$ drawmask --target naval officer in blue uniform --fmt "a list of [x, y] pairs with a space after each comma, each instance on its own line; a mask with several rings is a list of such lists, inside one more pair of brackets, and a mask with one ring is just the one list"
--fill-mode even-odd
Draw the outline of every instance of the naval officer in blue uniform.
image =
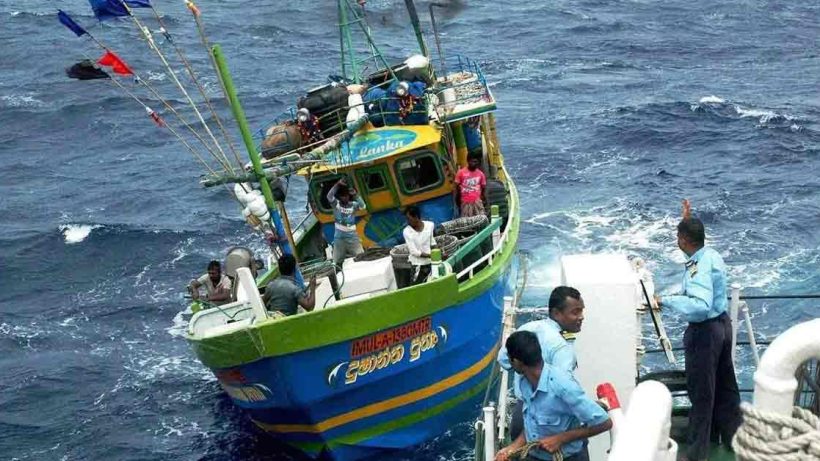
[[[528, 322], [519, 327], [516, 331], [531, 331], [538, 337], [544, 361], [550, 365], [572, 372], [577, 368], [577, 361], [573, 343], [567, 340], [566, 335], [573, 335], [579, 333], [583, 324], [585, 307], [581, 294], [577, 289], [566, 286], [558, 286], [551, 293], [548, 303], [549, 318]], [[512, 368], [505, 348], [500, 348], [497, 359], [500, 366], [507, 370]], [[515, 379], [517, 388], [517, 381], [522, 378], [516, 374]]]
[[656, 295], [657, 304], [662, 307], [668, 307], [682, 314], [689, 324], [684, 334], [685, 366], [688, 393], [692, 404], [689, 417], [688, 444], [685, 460], [698, 461], [707, 459], [711, 434], [719, 436], [724, 444], [730, 448], [732, 439], [741, 422], [739, 392], [732, 360], [732, 326], [728, 314], [726, 267], [719, 253], [713, 249], [705, 246], [705, 230], [702, 222], [690, 215], [689, 202], [684, 200], [684, 216], [676, 228], [678, 245], [688, 258], [685, 264], [682, 283], [682, 294], [661, 297]]
[[[580, 332], [584, 318], [585, 305], [580, 293], [577, 289], [566, 286], [558, 286], [551, 292], [548, 303], [549, 315], [547, 319], [542, 319], [529, 322], [522, 325], [515, 331], [532, 331], [538, 339], [544, 362], [554, 367], [573, 373], [577, 367], [577, 361], [573, 341], [566, 339]], [[510, 426], [510, 436], [515, 439], [521, 432], [523, 425], [522, 406], [518, 389], [522, 376], [514, 373], [514, 381], [513, 390], [518, 400], [513, 408]], [[511, 370], [511, 364], [505, 347], [500, 347], [497, 359], [499, 364], [506, 370]]]
[[505, 461], [515, 452], [520, 450], [528, 443], [537, 443], [528, 452], [526, 460], [553, 460], [556, 453], [562, 453], [564, 461], [588, 461], [587, 439], [610, 429], [612, 424], [605, 410], [593, 400], [587, 396], [570, 372], [544, 363], [538, 337], [532, 331], [515, 331], [507, 340], [505, 344], [511, 366], [523, 379], [517, 381], [518, 393], [523, 401], [524, 431], [507, 447], [498, 452], [495, 461]]

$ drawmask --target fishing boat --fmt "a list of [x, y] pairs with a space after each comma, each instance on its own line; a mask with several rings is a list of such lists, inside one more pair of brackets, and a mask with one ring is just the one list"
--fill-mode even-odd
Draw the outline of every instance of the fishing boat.
[[[94, 15], [100, 20], [129, 18], [165, 68], [165, 73], [191, 107], [184, 114], [165, 99], [160, 88], [62, 10], [58, 20], [79, 37], [86, 35], [105, 52], [96, 64], [87, 60], [66, 70], [71, 78], [109, 81], [139, 103], [158, 126], [171, 132], [208, 171], [201, 182], [207, 187], [226, 185], [255, 236], [269, 247], [267, 271], [261, 256], [244, 247], [232, 248], [225, 257], [224, 271], [232, 280], [231, 296], [223, 304], [193, 301], [186, 338], [201, 363], [212, 371], [224, 391], [258, 427], [315, 458], [346, 461], [375, 457], [419, 445], [467, 419], [488, 390], [501, 330], [500, 320], [504, 305], [515, 301], [519, 264], [516, 251], [519, 228], [518, 193], [507, 171], [495, 127], [496, 101], [478, 64], [465, 56], [444, 56], [431, 3], [430, 15], [437, 46], [436, 65], [412, 0], [405, 2], [419, 52], [395, 61], [384, 58], [368, 24], [364, 1], [338, 0], [341, 70], [328, 62], [329, 81], [306, 91], [290, 109], [254, 134], [248, 125], [220, 47], [209, 43], [197, 4], [186, 1], [242, 137], [250, 161], [242, 161], [223, 122], [183, 50], [178, 47], [155, 4], [148, 0], [91, 0]], [[262, 298], [268, 283], [280, 276], [276, 260], [287, 253], [297, 260], [296, 281], [316, 278], [315, 309], [288, 316], [268, 310]], [[364, 253], [334, 263], [330, 249], [334, 242], [334, 215], [326, 193], [342, 178], [367, 204], [355, 215], [355, 231], [364, 247]], [[402, 232], [407, 223], [403, 210], [412, 204], [436, 227], [429, 278], [415, 281]], [[461, 217], [455, 198], [456, 174], [469, 158], [478, 158], [486, 179], [485, 212]], [[311, 211], [295, 225], [289, 221], [286, 184], [294, 176], [307, 181], [307, 203]], [[165, 47], [173, 47], [185, 71], [173, 71]], [[178, 76], [186, 74], [201, 96], [196, 102]], [[165, 40], [157, 42], [147, 22], [156, 21]], [[165, 111], [154, 111], [148, 100], [162, 102]], [[149, 9], [155, 14], [147, 19], [140, 9]]]
[[[245, 247], [231, 250], [225, 258], [225, 271], [234, 280], [231, 301], [220, 305], [194, 301], [186, 338], [201, 363], [212, 370], [227, 395], [259, 427], [312, 456], [336, 460], [357, 460], [411, 447], [439, 435], [469, 414], [487, 390], [501, 329], [499, 323], [505, 298], [514, 294], [517, 277], [518, 199], [515, 185], [505, 169], [495, 124], [496, 103], [478, 63], [460, 55], [446, 60], [437, 36], [439, 64], [434, 66], [413, 2], [406, 3], [420, 51], [400, 62], [389, 62], [380, 52], [367, 23], [362, 2], [338, 0], [342, 69], [328, 82], [308, 91], [291, 109], [253, 136], [238, 100], [226, 62], [217, 45], [209, 51], [251, 160], [248, 164], [210, 172], [201, 182], [210, 187], [229, 183], [253, 232], [270, 242], [269, 270], [261, 272], [255, 255]], [[317, 278], [316, 309], [287, 317], [268, 311], [261, 295], [270, 281], [278, 277], [277, 256], [291, 253], [298, 262], [297, 279]], [[329, 259], [334, 237], [333, 212], [325, 194], [342, 178], [359, 192], [367, 207], [356, 215], [355, 228], [366, 252], [337, 266]], [[411, 204], [419, 208], [424, 219], [435, 223], [438, 248], [432, 249], [432, 272], [428, 280], [413, 286], [402, 234], [406, 223], [402, 210]], [[454, 200], [455, 172], [466, 165], [468, 155], [479, 156], [487, 179], [485, 214], [461, 218]], [[290, 224], [282, 180], [298, 175], [307, 179], [310, 213], [297, 225]], [[136, 72], [106, 47], [106, 58], [98, 62], [125, 76]], [[138, 21], [131, 8], [155, 7], [147, 1], [116, 1], [119, 14]], [[158, 113], [144, 106], [157, 124], [170, 129]], [[189, 1], [204, 43], [198, 8]], [[220, 145], [197, 110], [215, 149]], [[362, 61], [377, 65], [365, 75]]]
[[[243, 174], [210, 176], [203, 181], [209, 186], [232, 182], [252, 224], [279, 239], [271, 254], [292, 253], [299, 262], [301, 277], [317, 276], [316, 310], [287, 317], [275, 316], [266, 310], [259, 293], [278, 273], [276, 265], [257, 277], [249, 263], [226, 268], [237, 284], [236, 302], [197, 311], [190, 320], [187, 338], [200, 361], [213, 371], [223, 389], [257, 426], [310, 455], [333, 460], [363, 459], [414, 446], [437, 436], [464, 419], [486, 393], [497, 350], [504, 297], [513, 295], [517, 277], [516, 243], [519, 227], [517, 191], [505, 168], [495, 128], [495, 100], [477, 63], [462, 56], [433, 67], [412, 0], [406, 2], [421, 52], [396, 65], [383, 58], [370, 34], [360, 2], [338, 1], [343, 61], [340, 78], [307, 92], [297, 105], [263, 129], [249, 146], [253, 167]], [[328, 259], [334, 236], [333, 210], [325, 195], [342, 177], [359, 192], [367, 207], [357, 215], [356, 231], [367, 251], [336, 269]], [[401, 209], [413, 204], [438, 227], [431, 276], [426, 282], [411, 287], [402, 234], [406, 222]], [[488, 216], [460, 219], [454, 197], [454, 175], [471, 154], [480, 155], [486, 176]], [[300, 224], [290, 227], [280, 188], [276, 198], [276, 180], [293, 174], [306, 178], [311, 212]], [[377, 71], [362, 76], [353, 39], [354, 26], [364, 38], [369, 60], [380, 65]], [[215, 55], [237, 119], [244, 118], [218, 51]], [[260, 183], [262, 194], [242, 189], [252, 182]], [[257, 142], [263, 155], [256, 155]]]

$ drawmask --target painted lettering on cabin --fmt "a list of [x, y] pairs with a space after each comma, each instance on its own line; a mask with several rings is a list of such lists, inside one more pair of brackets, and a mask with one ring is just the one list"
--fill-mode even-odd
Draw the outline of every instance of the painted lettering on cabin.
[[357, 160], [361, 160], [382, 155], [404, 147], [407, 143], [401, 140], [395, 141], [389, 139], [377, 146], [369, 147], [366, 146], [360, 149], [353, 151], [353, 157]]
[[[406, 147], [410, 145], [417, 139], [418, 135], [414, 132], [410, 130], [398, 129], [387, 129], [383, 130], [369, 132], [355, 137], [347, 144], [343, 144], [341, 148], [342, 152], [342, 160], [353, 163], [370, 160], [385, 156], [395, 151]], [[334, 163], [338, 160], [330, 158]]]

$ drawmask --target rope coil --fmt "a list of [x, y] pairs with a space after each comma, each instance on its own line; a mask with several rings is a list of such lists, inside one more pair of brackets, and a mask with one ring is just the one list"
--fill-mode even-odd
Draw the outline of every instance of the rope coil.
[[[510, 459], [517, 460], [527, 460], [530, 452], [533, 448], [537, 448], [539, 445], [539, 441], [534, 441], [526, 444], [520, 448], [513, 451], [510, 455]], [[563, 455], [563, 451], [559, 449], [559, 450], [551, 454], [553, 461], [563, 461], [564, 457]]]
[[732, 442], [732, 446], [741, 461], [815, 461], [820, 459], [820, 418], [809, 411], [799, 407], [794, 407], [792, 416], [784, 416], [777, 413], [757, 410], [751, 404], [744, 402], [741, 406], [744, 417], [744, 421]]

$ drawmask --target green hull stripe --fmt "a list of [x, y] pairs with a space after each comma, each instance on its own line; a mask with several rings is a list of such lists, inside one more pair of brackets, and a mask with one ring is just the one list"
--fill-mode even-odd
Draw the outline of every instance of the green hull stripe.
[[[269, 357], [279, 356], [317, 348], [364, 336], [426, 316], [479, 296], [490, 288], [502, 275], [511, 263], [516, 249], [520, 223], [520, 214], [518, 210], [518, 196], [514, 184], [510, 182], [510, 210], [516, 210], [507, 230], [509, 234], [505, 247], [495, 258], [492, 264], [464, 283], [458, 284], [454, 274], [420, 285], [403, 289], [359, 302], [276, 320], [270, 319], [243, 330], [224, 335], [203, 339], [187, 338], [202, 364], [213, 369], [235, 367]], [[324, 334], [317, 335], [318, 330]]]
[[307, 452], [318, 453], [326, 446], [331, 449], [339, 445], [353, 445], [388, 432], [412, 425], [435, 416], [440, 413], [449, 410], [484, 391], [489, 381], [488, 377], [475, 386], [460, 394], [442, 403], [424, 410], [356, 432], [324, 442], [287, 442]]

